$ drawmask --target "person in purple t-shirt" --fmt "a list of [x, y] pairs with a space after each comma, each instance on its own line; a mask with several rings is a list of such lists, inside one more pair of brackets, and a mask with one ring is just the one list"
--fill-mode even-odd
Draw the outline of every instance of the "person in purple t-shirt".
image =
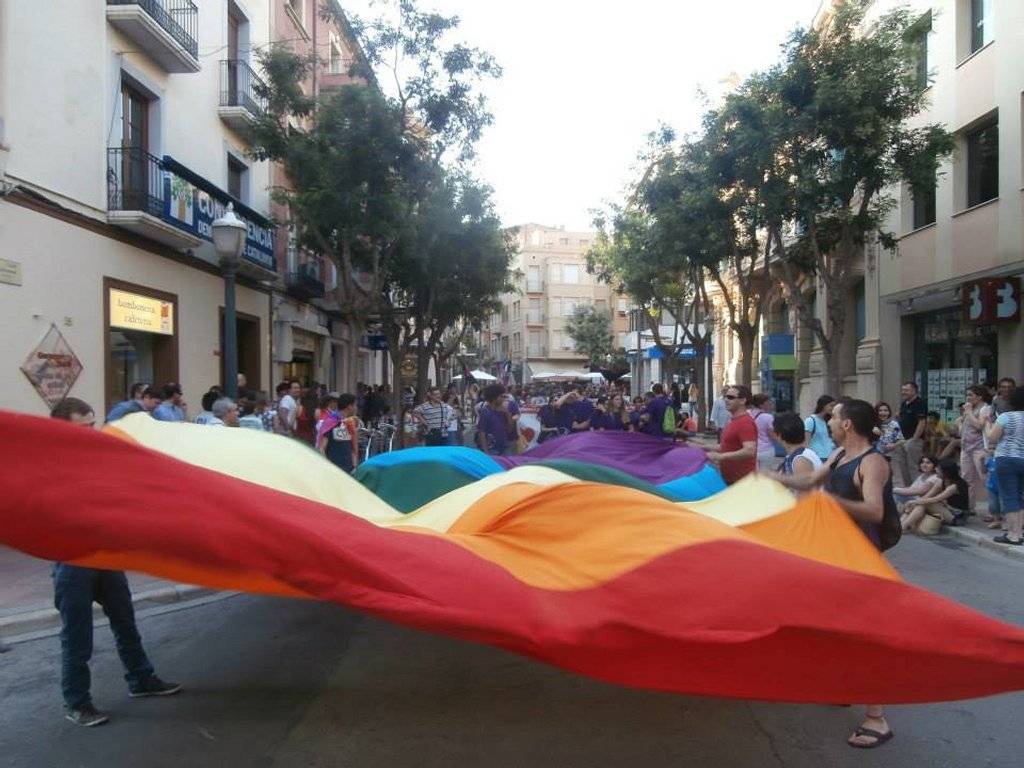
[[655, 382], [652, 386], [653, 398], [646, 407], [641, 418], [641, 431], [647, 434], [658, 437], [671, 437], [674, 435], [667, 435], [663, 430], [664, 415], [667, 408], [672, 407], [672, 400], [665, 395], [663, 385]]
[[480, 408], [477, 429], [477, 439], [481, 450], [492, 455], [503, 455], [508, 451], [511, 417], [507, 411], [508, 406], [505, 396], [505, 386], [496, 383], [486, 386], [483, 391], [484, 405]]
[[571, 411], [573, 415], [572, 432], [588, 431], [592, 428], [591, 419], [594, 415], [595, 411], [593, 404], [584, 396], [582, 387], [576, 387], [574, 401], [572, 404]]

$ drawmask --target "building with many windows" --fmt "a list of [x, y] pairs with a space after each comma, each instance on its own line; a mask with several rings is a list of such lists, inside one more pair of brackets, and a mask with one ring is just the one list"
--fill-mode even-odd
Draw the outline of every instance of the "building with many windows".
[[[854, 266], [854, 288], [846, 298], [848, 323], [840, 356], [842, 391], [829, 393], [896, 402], [901, 381], [916, 380], [930, 408], [952, 419], [968, 385], [1007, 376], [1020, 380], [1024, 371], [1024, 327], [1020, 316], [1024, 253], [1024, 62], [1024, 4], [1016, 0], [914, 0], [909, 5], [918, 18], [912, 30], [920, 39], [919, 73], [929, 106], [914, 119], [914, 125], [941, 123], [956, 137], [956, 152], [939, 167], [933, 189], [914, 193], [906, 183], [889, 191], [896, 203], [886, 226], [897, 238], [897, 248], [889, 252], [876, 241], [866, 246], [862, 262]], [[756, 384], [806, 413], [824, 390], [824, 363], [811, 332], [798, 321], [793, 301], [809, 302], [824, 317], [824, 288], [808, 278], [798, 298], [776, 290], [766, 301], [761, 340], [755, 351]], [[715, 386], [737, 379], [740, 349], [721, 323], [716, 330]], [[824, 1], [813, 23], [824, 24], [840, 0]], [[897, 5], [895, 1], [876, 2], [871, 11], [877, 15]]]
[[492, 317], [483, 335], [486, 355], [493, 361], [511, 361], [513, 376], [519, 382], [529, 382], [536, 373], [578, 374], [588, 371], [584, 355], [576, 351], [565, 324], [578, 306], [593, 306], [608, 313], [611, 320], [614, 346], [623, 348], [628, 342], [628, 299], [615, 294], [609, 286], [586, 271], [586, 254], [595, 239], [592, 232], [570, 232], [558, 227], [550, 227], [530, 223], [518, 227], [518, 253], [515, 266], [519, 273], [517, 292], [504, 295], [501, 311]]
[[[349, 362], [343, 346], [360, 343], [331, 317], [331, 269], [289, 247], [287, 216], [271, 200], [269, 189], [283, 182], [279, 168], [252, 159], [244, 130], [263, 107], [257, 51], [274, 41], [288, 42], [300, 53], [317, 52], [322, 60], [305, 87], [311, 92], [344, 84], [355, 47], [342, 22], [327, 22], [320, 14], [325, 0], [89, 0], [72, 3], [0, 2], [0, 304], [2, 382], [7, 407], [38, 413], [68, 389], [100, 410], [125, 397], [130, 383], [180, 381], [194, 409], [206, 388], [222, 382], [224, 280], [212, 242], [211, 224], [230, 203], [249, 230], [238, 276], [237, 325], [239, 368], [252, 388], [270, 393], [283, 376], [349, 388], [363, 372]], [[370, 355], [365, 350], [365, 373], [380, 372]]]
[[918, 0], [910, 5], [919, 13], [922, 44], [921, 73], [927, 72], [929, 107], [917, 120], [944, 124], [956, 137], [956, 153], [939, 170], [934, 190], [914, 195], [906, 185], [895, 192], [899, 203], [888, 227], [900, 237], [896, 252], [866, 253], [866, 271], [877, 284], [868, 307], [868, 333], [884, 340], [886, 364], [878, 377], [879, 393], [894, 398], [901, 380], [917, 379], [930, 408], [952, 417], [967, 384], [1008, 375], [1020, 380], [1024, 371], [1024, 329], [1020, 317], [1021, 279], [1024, 274], [1024, 76], [1024, 4], [1016, 0], [945, 0], [929, 3]]
[[0, 326], [0, 379], [7, 407], [41, 413], [66, 390], [90, 402], [99, 411], [125, 397], [130, 383], [180, 381], [194, 408], [208, 386], [221, 382], [224, 285], [209, 227], [230, 202], [248, 229], [237, 289], [239, 365], [253, 387], [270, 387], [270, 295], [267, 286], [276, 280], [275, 231], [270, 219], [267, 164], [252, 162], [240, 128], [259, 104], [250, 87], [249, 51], [268, 42], [270, 4], [179, 0], [92, 0], [72, 3], [0, 3], [0, 168], [3, 196], [0, 200]]

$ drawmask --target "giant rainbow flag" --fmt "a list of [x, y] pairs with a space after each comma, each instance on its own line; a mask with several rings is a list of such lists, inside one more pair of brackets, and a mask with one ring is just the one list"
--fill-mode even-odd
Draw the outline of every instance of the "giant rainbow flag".
[[421, 447], [381, 454], [362, 464], [355, 473], [355, 478], [401, 512], [410, 512], [450, 491], [479, 479], [519, 466], [546, 466], [580, 479], [635, 488], [670, 500], [691, 501], [705, 498], [724, 489], [725, 485], [718, 471], [706, 461], [706, 453], [701, 449], [641, 434], [604, 431], [577, 433], [548, 441], [518, 456], [491, 457], [478, 450], [465, 447]]
[[903, 582], [834, 502], [818, 493], [796, 500], [775, 483], [752, 478], [702, 502], [679, 503], [629, 487], [583, 482], [549, 467], [526, 465], [461, 487], [408, 514], [401, 514], [298, 442], [268, 434], [157, 422], [144, 415], [128, 416], [105, 434], [52, 420], [0, 412], [0, 442], [6, 455], [0, 480], [0, 542], [39, 557], [96, 567], [135, 570], [212, 587], [332, 601], [401, 624], [496, 646], [589, 676], [625, 685], [716, 696], [810, 702], [919, 702], [979, 696], [1024, 688], [1024, 632]]

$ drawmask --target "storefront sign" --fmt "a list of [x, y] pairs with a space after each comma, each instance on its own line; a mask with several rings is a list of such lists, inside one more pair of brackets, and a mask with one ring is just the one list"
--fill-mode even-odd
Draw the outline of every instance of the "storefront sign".
[[1019, 277], [1004, 277], [977, 281], [965, 284], [963, 288], [963, 299], [964, 317], [965, 321], [984, 323], [1017, 322], [1021, 320], [1021, 281]]
[[121, 328], [165, 335], [173, 335], [174, 331], [173, 303], [115, 289], [109, 289], [110, 327]]
[[20, 368], [50, 409], [66, 396], [83, 370], [83, 366], [55, 325], [51, 325], [48, 331], [41, 341], [29, 354]]
[[[223, 215], [227, 203], [215, 198], [174, 173], [167, 171], [164, 175], [164, 214], [168, 221], [180, 228], [206, 240], [212, 242], [212, 222]], [[259, 225], [246, 217], [244, 213], [236, 210], [235, 215], [247, 225], [246, 245], [241, 257], [269, 270], [276, 270], [273, 250], [273, 232], [271, 228]]]
[[0, 259], [0, 283], [14, 285], [22, 285], [22, 278], [21, 263], [5, 259]]

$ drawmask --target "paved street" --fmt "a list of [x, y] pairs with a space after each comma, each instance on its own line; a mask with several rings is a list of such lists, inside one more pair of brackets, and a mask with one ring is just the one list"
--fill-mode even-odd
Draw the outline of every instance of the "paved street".
[[[494, 650], [401, 629], [325, 604], [239, 596], [197, 607], [143, 617], [139, 626], [160, 674], [184, 684], [187, 692], [167, 700], [128, 700], [109, 632], [100, 628], [94, 670], [94, 697], [113, 717], [112, 723], [93, 730], [78, 729], [60, 717], [57, 640], [53, 637], [21, 643], [0, 658], [0, 765], [7, 766], [302, 766], [683, 766], [1015, 766], [1024, 747], [1020, 716], [1024, 708], [1024, 694], [964, 702], [893, 708], [889, 714], [898, 738], [874, 753], [855, 752], [842, 742], [861, 714], [858, 709], [723, 701], [626, 690], [586, 680]], [[892, 559], [909, 579], [1008, 621], [1024, 624], [1024, 563], [953, 542], [940, 543], [909, 538], [897, 548]]]

